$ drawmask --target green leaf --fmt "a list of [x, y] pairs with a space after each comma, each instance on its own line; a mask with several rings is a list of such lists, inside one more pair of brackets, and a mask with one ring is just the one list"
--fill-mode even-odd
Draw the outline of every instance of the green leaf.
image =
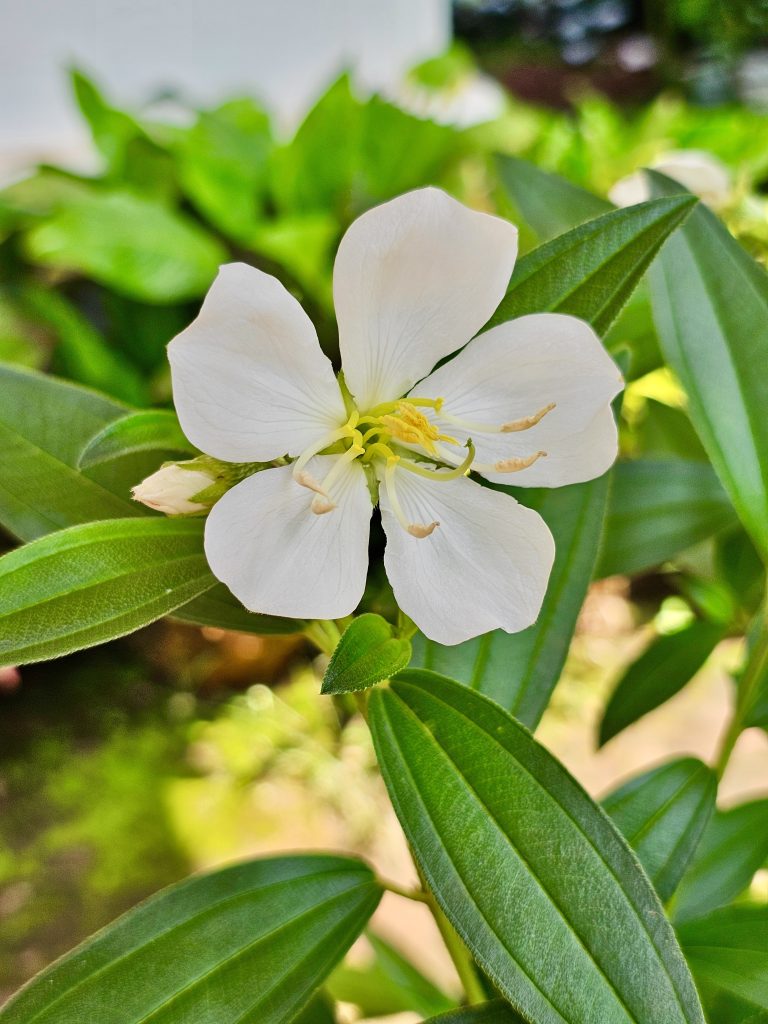
[[308, 1002], [319, 984], [348, 949], [377, 905], [381, 892], [367, 866], [353, 859], [317, 855], [257, 860], [189, 879], [150, 898], [39, 975], [0, 1011], [1, 1024], [71, 1024], [90, 1021], [100, 1024], [173, 1024], [196, 1021], [207, 1024], [288, 1024]]
[[704, 916], [735, 898], [747, 888], [755, 874], [763, 865], [768, 857], [768, 798], [743, 804], [725, 811], [716, 811], [702, 838], [696, 854], [677, 891], [673, 910], [674, 922], [680, 923]]
[[[768, 337], [764, 328], [768, 317], [768, 275], [705, 206], [701, 205], [664, 251], [650, 274], [653, 306], [662, 349], [688, 395], [690, 416], [715, 468], [745, 526], [765, 558], [768, 554], [768, 416], [768, 376], [761, 370], [768, 365]], [[683, 186], [649, 171], [654, 193], [667, 196], [681, 192]]]
[[397, 636], [393, 626], [377, 614], [367, 613], [355, 619], [346, 629], [331, 658], [324, 676], [321, 692], [325, 694], [341, 693], [362, 690], [390, 677], [408, 665], [411, 655], [411, 642]]
[[696, 620], [674, 634], [657, 636], [635, 661], [624, 672], [612, 693], [600, 724], [599, 742], [602, 746], [625, 728], [678, 693], [705, 663], [716, 646], [727, 633], [724, 625], [703, 620]]
[[511, 635], [498, 630], [454, 647], [445, 647], [418, 635], [414, 639], [414, 665], [448, 675], [494, 699], [532, 729], [538, 724], [561, 673], [579, 612], [593, 571], [601, 534], [608, 483], [608, 476], [590, 482], [556, 489], [518, 489], [512, 493], [524, 504], [539, 511], [555, 537], [556, 555], [547, 593], [537, 623], [521, 632]]
[[757, 1011], [768, 1011], [768, 905], [727, 907], [704, 918], [681, 926], [678, 931], [680, 941], [711, 1019], [719, 1024], [735, 1024], [748, 1018]]
[[161, 617], [211, 587], [214, 582], [202, 549], [203, 524], [199, 521], [147, 518], [83, 524], [43, 537], [9, 553], [0, 559], [0, 663], [8, 666], [52, 658], [122, 636]]
[[83, 189], [82, 193], [61, 203], [51, 217], [29, 231], [25, 241], [27, 255], [35, 262], [64, 271], [79, 272], [122, 294], [151, 303], [171, 303], [199, 296], [207, 289], [227, 255], [222, 246], [196, 223], [159, 202], [122, 191], [100, 192]]
[[368, 933], [367, 937], [373, 948], [374, 958], [372, 963], [363, 967], [351, 967], [341, 964], [329, 978], [326, 987], [336, 1000], [356, 1005], [364, 1017], [376, 1017], [409, 1011], [414, 1011], [426, 1015], [441, 1013], [455, 1005], [455, 1001], [444, 994], [391, 945], [372, 933]]
[[[0, 408], [0, 444], [3, 454], [3, 469], [0, 478], [0, 523], [22, 540], [32, 540], [54, 530], [92, 520], [141, 516], [142, 510], [128, 499], [129, 481], [116, 478], [110, 471], [85, 475], [76, 471], [81, 448], [106, 425], [130, 411], [126, 407], [88, 390], [44, 375], [10, 366], [0, 366], [0, 388], [3, 398]], [[140, 461], [126, 460], [131, 484], [147, 475]]]
[[139, 452], [151, 452], [157, 459], [158, 465], [172, 455], [187, 456], [196, 452], [181, 430], [175, 412], [163, 410], [146, 410], [112, 421], [88, 441], [80, 454], [79, 465], [83, 469]]
[[497, 166], [501, 184], [526, 223], [535, 233], [541, 242], [545, 242], [579, 225], [614, 209], [613, 204], [597, 196], [559, 176], [545, 171], [530, 162], [506, 155], [497, 156]]
[[629, 781], [602, 800], [602, 805], [637, 854], [662, 901], [666, 902], [674, 892], [695, 850], [714, 809], [717, 790], [717, 777], [708, 766], [693, 758], [684, 758], [664, 764]]
[[172, 614], [173, 618], [187, 623], [259, 635], [282, 634], [290, 634], [302, 631], [306, 625], [305, 620], [277, 617], [250, 612], [235, 598], [224, 584], [214, 582], [210, 589], [192, 601], [175, 610]]
[[401, 673], [386, 689], [374, 689], [369, 704], [370, 721], [379, 761], [393, 804], [426, 879], [446, 915], [497, 988], [523, 1016], [540, 1024], [613, 1024], [703, 1021], [695, 990], [659, 900], [620, 833], [562, 766], [519, 724], [495, 703], [448, 679], [423, 671]]
[[511, 1007], [499, 1000], [464, 1008], [460, 1008], [439, 1016], [431, 1018], [424, 1024], [527, 1024]]
[[123, 168], [126, 150], [131, 141], [144, 135], [143, 131], [136, 121], [128, 114], [109, 105], [92, 81], [76, 69], [71, 72], [71, 78], [74, 95], [80, 111], [90, 127], [94, 143], [106, 161], [109, 170], [118, 175]]
[[681, 460], [639, 460], [617, 462], [614, 469], [603, 543], [596, 573], [601, 577], [621, 573], [630, 574], [658, 565], [689, 547], [734, 524], [735, 520], [733, 509], [712, 468], [706, 463]]
[[603, 334], [617, 316], [665, 240], [685, 220], [696, 200], [688, 195], [657, 200], [605, 214], [564, 234], [541, 246], [521, 259], [516, 266], [506, 294], [488, 327], [531, 312], [554, 311], [571, 314], [589, 321], [599, 334]]

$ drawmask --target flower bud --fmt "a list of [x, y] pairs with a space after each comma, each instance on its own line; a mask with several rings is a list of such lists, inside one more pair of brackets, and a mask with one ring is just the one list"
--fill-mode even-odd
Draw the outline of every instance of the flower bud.
[[167, 463], [132, 489], [133, 499], [167, 515], [182, 516], [195, 514], [209, 509], [213, 502], [195, 500], [218, 481], [208, 472], [195, 468], [190, 468], [196, 460], [192, 460], [188, 463]]

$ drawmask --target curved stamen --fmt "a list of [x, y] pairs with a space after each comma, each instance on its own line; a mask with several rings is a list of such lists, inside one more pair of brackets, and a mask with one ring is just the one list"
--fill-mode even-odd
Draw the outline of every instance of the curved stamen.
[[474, 464], [474, 469], [482, 473], [490, 472], [501, 473], [508, 473], [517, 472], [527, 468], [534, 464], [539, 458], [546, 457], [548, 453], [545, 451], [539, 451], [527, 457], [514, 457], [498, 461], [492, 464]]
[[339, 455], [328, 473], [323, 480], [319, 490], [313, 498], [310, 506], [313, 513], [320, 515], [325, 514], [337, 507], [328, 496], [330, 488], [349, 464], [365, 452], [365, 448], [358, 444], [354, 444], [344, 453]]
[[319, 440], [307, 447], [299, 456], [293, 465], [293, 477], [297, 483], [319, 494], [325, 494], [320, 483], [310, 474], [303, 469], [311, 459], [326, 448], [338, 441], [351, 437], [356, 441], [355, 434], [360, 434], [355, 429], [359, 420], [359, 415], [356, 411], [351, 414], [347, 424], [322, 436]]
[[400, 459], [400, 467], [405, 470], [418, 475], [438, 482], [453, 480], [466, 474], [472, 465], [475, 454], [475, 446], [469, 438], [466, 443], [467, 454], [463, 461], [452, 470], [430, 470], [410, 460]]
[[384, 482], [391, 509], [401, 527], [412, 536], [419, 539], [427, 538], [440, 524], [436, 521], [426, 524], [409, 523], [400, 504], [396, 489], [395, 476], [397, 465], [401, 460], [397, 455], [388, 459], [384, 477]]
[[479, 423], [463, 419], [444, 412], [440, 414], [442, 419], [472, 432], [491, 433], [503, 433], [523, 431], [529, 429], [538, 423], [551, 411], [556, 407], [556, 403], [550, 403], [532, 415], [499, 425], [495, 425], [484, 423]]

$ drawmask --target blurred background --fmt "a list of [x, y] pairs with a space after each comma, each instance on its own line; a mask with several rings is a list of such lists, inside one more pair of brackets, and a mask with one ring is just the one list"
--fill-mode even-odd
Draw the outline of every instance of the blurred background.
[[[499, 211], [519, 223], [523, 251], [559, 232], [536, 205], [500, 184], [496, 153], [565, 177], [595, 204], [586, 216], [639, 196], [625, 180], [642, 165], [668, 166], [682, 149], [709, 166], [707, 200], [755, 257], [768, 260], [768, 5], [762, 0], [455, 0], [288, 0], [284, 2], [72, 0], [66, 4], [0, 2], [0, 359], [85, 384], [131, 406], [170, 405], [165, 344], [193, 317], [219, 263], [242, 258], [280, 277], [310, 312], [328, 354], [336, 354], [330, 277], [341, 232], [362, 210], [416, 186], [438, 184], [475, 208]], [[162, 622], [124, 640], [49, 664], [0, 671], [0, 1000], [63, 951], [147, 894], [195, 870], [266, 851], [316, 847], [360, 851], [392, 878], [410, 878], [407, 854], [377, 774], [366, 728], [352, 712], [318, 695], [322, 664], [303, 637], [259, 638]], [[667, 561], [599, 579], [588, 596], [562, 682], [538, 735], [595, 794], [675, 753], [712, 758], [726, 719], [746, 621], [760, 587], [758, 560], [731, 516], [714, 515]], [[623, 451], [629, 457], [704, 459], [676, 383], [660, 361], [651, 328], [634, 329], [630, 311], [606, 339], [612, 352], [631, 342], [634, 360], [621, 425]], [[597, 750], [596, 733], [609, 694], [624, 671], [651, 643], [703, 620], [719, 626], [680, 693]], [[391, 905], [387, 896], [373, 924], [378, 934], [405, 951], [437, 982], [450, 989], [454, 981], [420, 907]], [[392, 965], [392, 951], [362, 943], [331, 985], [353, 1019], [398, 1007], [398, 994], [377, 976], [384, 1006], [359, 995], [360, 975]], [[766, 732], [753, 728], [743, 735], [722, 787], [725, 801], [765, 794], [768, 781]]]

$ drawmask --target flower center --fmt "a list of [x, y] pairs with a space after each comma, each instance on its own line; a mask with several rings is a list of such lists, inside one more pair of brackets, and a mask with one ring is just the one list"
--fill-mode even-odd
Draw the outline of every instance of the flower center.
[[[462, 458], [455, 449], [463, 447], [453, 435], [441, 433], [428, 416], [429, 412], [460, 428], [485, 433], [506, 433], [526, 430], [538, 423], [555, 405], [549, 404], [533, 415], [496, 426], [471, 422], [443, 412], [444, 399], [410, 397], [377, 406], [362, 415], [354, 406], [348, 405], [349, 417], [345, 424], [321, 437], [298, 457], [293, 466], [293, 476], [297, 483], [315, 492], [311, 504], [312, 511], [319, 515], [331, 512], [335, 506], [329, 494], [331, 486], [341, 475], [348, 464], [359, 459], [364, 466], [376, 462], [385, 464], [382, 479], [394, 515], [406, 531], [418, 538], [428, 537], [440, 523], [421, 524], [409, 522], [398, 499], [395, 470], [401, 469], [438, 482], [450, 481], [466, 474], [473, 468], [487, 472], [508, 473], [527, 468], [547, 452], [539, 451], [524, 457], [513, 457], [490, 464], [475, 463], [475, 446], [469, 437], [465, 443], [466, 455]], [[333, 454], [338, 456], [322, 482], [317, 480], [305, 469], [310, 460], [318, 454]], [[428, 467], [418, 460], [418, 454], [402, 448], [403, 444], [417, 446], [437, 465]]]

